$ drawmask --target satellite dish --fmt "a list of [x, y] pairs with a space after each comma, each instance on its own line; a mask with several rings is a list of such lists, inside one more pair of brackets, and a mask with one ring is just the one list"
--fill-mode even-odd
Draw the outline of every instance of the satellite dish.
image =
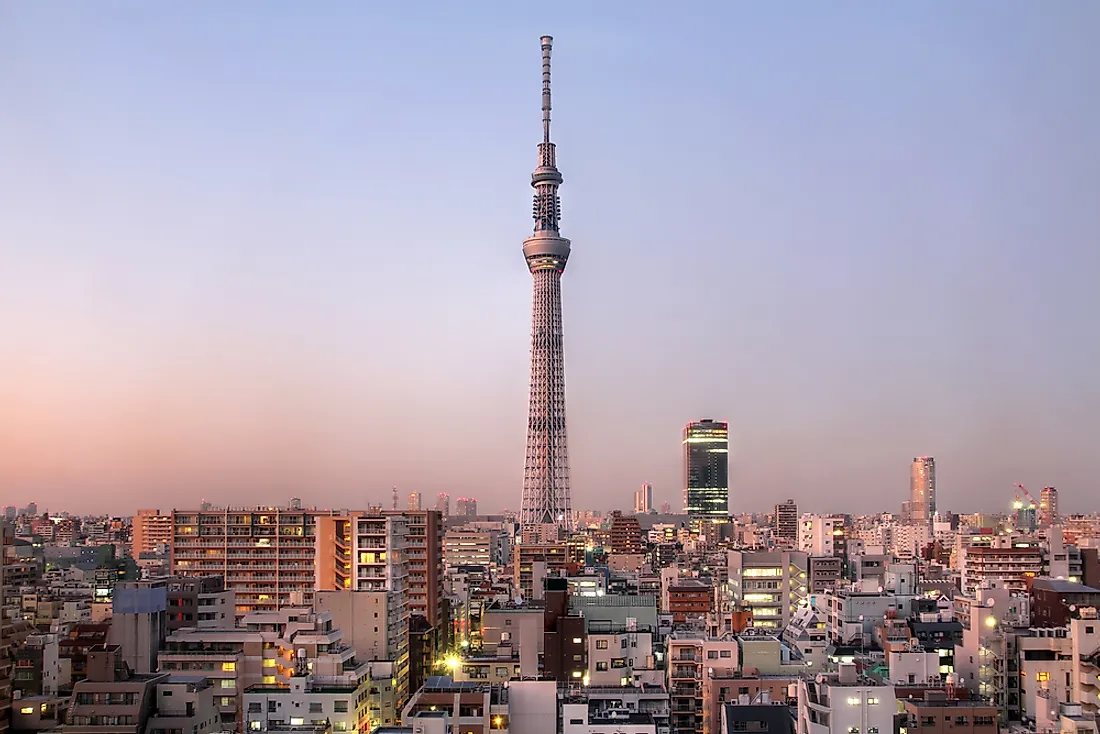
[[991, 598], [990, 598], [986, 600], [985, 605], [986, 606], [992, 608], [995, 604], [995, 599]]
[[1077, 606], [1075, 605], [1070, 605], [1069, 607], [1069, 611], [1074, 612], [1077, 610]]

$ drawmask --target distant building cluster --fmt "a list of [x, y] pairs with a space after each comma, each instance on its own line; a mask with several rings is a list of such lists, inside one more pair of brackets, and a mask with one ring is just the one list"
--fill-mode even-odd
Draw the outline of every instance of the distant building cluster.
[[547, 524], [525, 528], [515, 513], [479, 514], [476, 499], [438, 497], [436, 509], [420, 509], [420, 493], [409, 493], [408, 509], [326, 510], [304, 505], [141, 509], [131, 517], [85, 517], [7, 506], [1, 526], [0, 701], [4, 731], [166, 734], [193, 732], [635, 731], [656, 734], [717, 734], [734, 731], [835, 732], [920, 730], [949, 720], [951, 731], [1096, 731], [1100, 692], [1100, 515], [1063, 514], [1049, 486], [1036, 504], [1021, 486], [1009, 513], [951, 514], [937, 504], [934, 459], [914, 459], [901, 512], [863, 516], [801, 512], [793, 498], [777, 503], [768, 515], [719, 513], [714, 497], [728, 498], [725, 424], [700, 420], [684, 429], [685, 513], [653, 512], [650, 484], [633, 492], [633, 512], [575, 509], [569, 534]]

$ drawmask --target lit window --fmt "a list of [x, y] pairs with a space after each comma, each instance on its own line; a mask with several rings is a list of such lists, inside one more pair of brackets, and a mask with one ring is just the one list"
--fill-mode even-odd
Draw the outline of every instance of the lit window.
[[235, 667], [235, 662], [223, 662], [221, 668], [223, 672], [234, 672], [236, 668]]
[[879, 701], [876, 697], [868, 697], [866, 701], [868, 705], [876, 705], [880, 702]]
[[1037, 681], [1043, 682], [1045, 681], [1049, 681], [1049, 672], [1043, 671], [1039, 671], [1041, 672], [1037, 672], [1036, 677]]
[[574, 637], [573, 639], [573, 643], [576, 644], [580, 644], [583, 642], [582, 638], [578, 637]]
[[220, 684], [222, 688], [236, 688], [236, 683], [234, 679], [222, 679]]
[[262, 667], [267, 668], [271, 668], [276, 667], [276, 660], [273, 658], [265, 658], [262, 663]]
[[856, 696], [854, 697], [848, 697], [847, 702], [850, 705], [860, 705], [861, 701], [860, 697]]
[[34, 708], [32, 707], [23, 707], [20, 709], [20, 713], [26, 715], [35, 713], [34, 712]]

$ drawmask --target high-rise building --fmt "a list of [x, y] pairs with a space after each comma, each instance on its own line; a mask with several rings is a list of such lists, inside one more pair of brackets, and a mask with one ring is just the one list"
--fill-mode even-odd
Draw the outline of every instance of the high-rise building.
[[609, 529], [610, 541], [610, 551], [614, 554], [635, 554], [642, 553], [644, 549], [640, 524], [636, 516], [630, 515], [625, 515], [620, 511], [616, 510], [611, 512], [611, 520]]
[[456, 512], [459, 517], [473, 517], [477, 516], [477, 502], [476, 498], [458, 498], [456, 501]]
[[416, 512], [421, 510], [421, 492], [411, 492], [408, 496], [407, 509], [410, 511]]
[[444, 518], [449, 517], [450, 515], [450, 496], [448, 493], [440, 492], [437, 496], [435, 510], [441, 513]]
[[[252, 611], [273, 611], [282, 606], [311, 606], [315, 589], [349, 588], [352, 561], [349, 514], [335, 510], [299, 510], [263, 506], [172, 512], [173, 535], [170, 553], [172, 574], [188, 576], [223, 575], [227, 589], [235, 592], [237, 617]], [[319, 553], [318, 546], [334, 549]]]
[[725, 517], [729, 515], [728, 458], [728, 423], [704, 419], [687, 424], [683, 432], [684, 511], [691, 516], [702, 517]]
[[523, 252], [533, 280], [529, 413], [520, 524], [525, 530], [537, 525], [554, 525], [567, 533], [573, 525], [567, 439], [561, 291], [561, 280], [570, 252], [570, 241], [559, 234], [560, 204], [558, 190], [563, 179], [556, 166], [556, 150], [550, 134], [551, 110], [551, 60], [552, 38], [541, 37], [542, 58], [542, 101], [543, 141], [538, 145], [539, 162], [532, 176], [534, 195], [534, 233], [524, 241]]
[[634, 493], [634, 513], [648, 513], [652, 511], [652, 485], [644, 482], [640, 489]]
[[443, 543], [442, 514], [438, 511], [426, 510], [418, 512], [401, 512], [383, 513], [405, 518], [408, 527], [406, 541], [408, 561], [407, 592], [409, 614], [425, 617], [434, 628], [442, 623], [441, 603], [444, 598]]
[[671, 506], [669, 502], [666, 501], [661, 504], [661, 514], [666, 515], [671, 514]]
[[909, 517], [913, 522], [924, 523], [931, 523], [937, 509], [935, 463], [934, 457], [915, 457], [911, 463], [910, 484]]
[[173, 531], [172, 516], [168, 514], [162, 514], [159, 509], [139, 509], [132, 519], [132, 529], [131, 552], [133, 558], [138, 559], [141, 553], [152, 553], [157, 551], [158, 546], [168, 547], [171, 543]]
[[797, 544], [799, 536], [799, 518], [797, 505], [793, 499], [789, 499], [784, 503], [776, 504], [773, 522], [773, 529], [776, 537]]
[[1048, 486], [1043, 488], [1040, 493], [1040, 512], [1043, 524], [1047, 526], [1059, 525], [1058, 498], [1057, 488]]

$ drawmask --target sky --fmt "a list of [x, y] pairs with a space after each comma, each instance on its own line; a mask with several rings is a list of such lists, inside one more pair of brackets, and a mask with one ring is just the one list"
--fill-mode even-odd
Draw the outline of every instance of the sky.
[[554, 133], [564, 182], [562, 232], [574, 245], [563, 288], [573, 506], [630, 509], [635, 488], [651, 481], [656, 504], [681, 505], [681, 428], [695, 418], [730, 421], [732, 510], [761, 512], [790, 497], [808, 511], [899, 511], [913, 456], [936, 456], [941, 509], [1007, 511], [1017, 484], [1058, 486], [1064, 510], [1100, 511], [1100, 287], [1100, 45], [1100, 5], [1081, 0], [1053, 4], [998, 0], [871, 3], [612, 2], [188, 2], [3, 0], [0, 15], [0, 505], [35, 502], [54, 511], [130, 513], [139, 507], [194, 508], [202, 498], [221, 504], [388, 505], [391, 491], [476, 497], [484, 511], [520, 504], [527, 404], [531, 284], [520, 249], [531, 229], [529, 180], [540, 135], [540, 34], [554, 35]]

